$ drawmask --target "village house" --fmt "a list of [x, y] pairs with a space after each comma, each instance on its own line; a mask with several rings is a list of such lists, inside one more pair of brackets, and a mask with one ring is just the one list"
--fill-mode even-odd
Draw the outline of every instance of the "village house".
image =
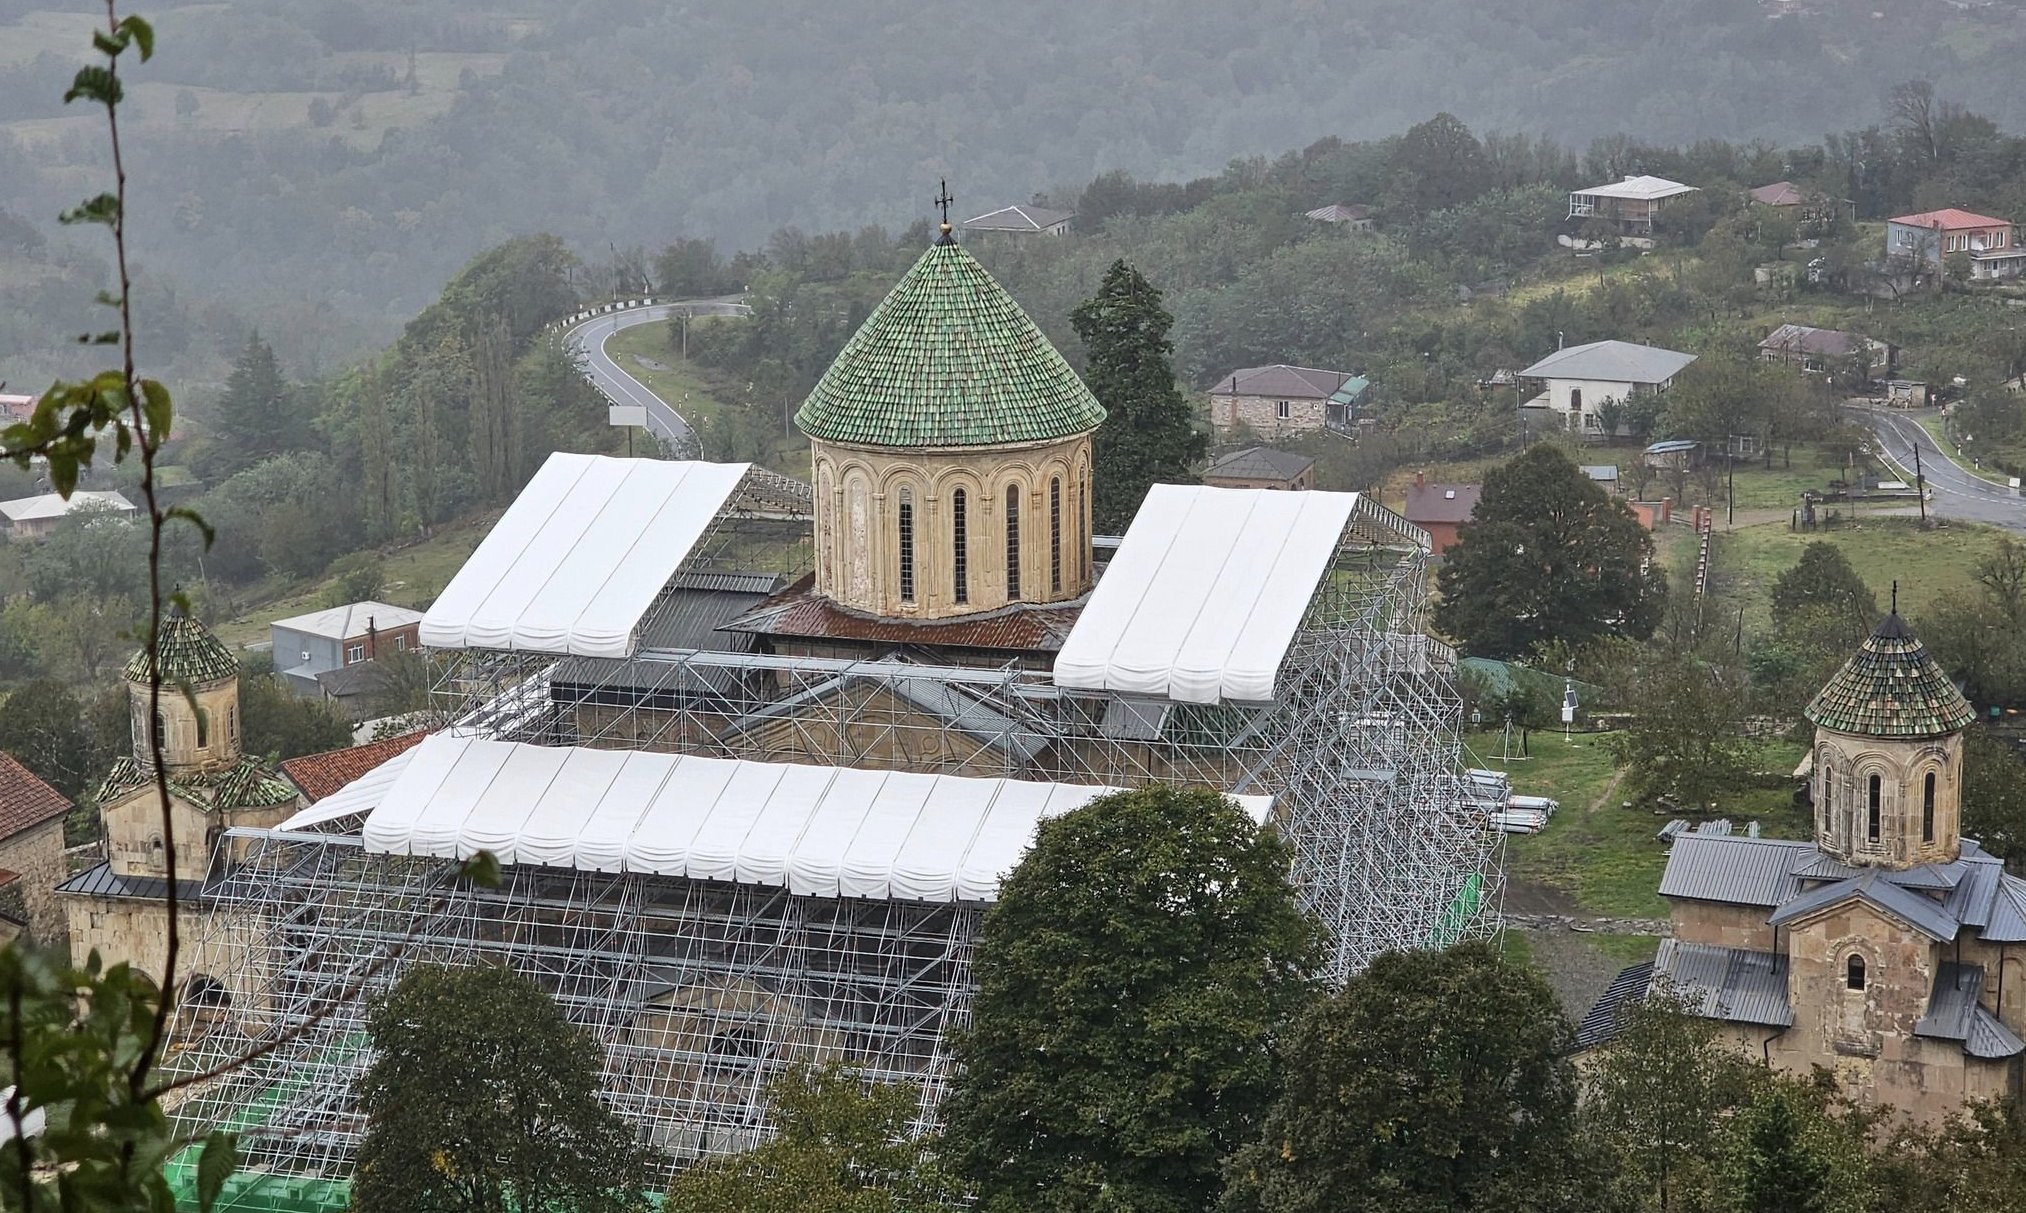
[[1294, 453], [1261, 446], [1251, 446], [1227, 453], [1212, 460], [1201, 477], [1203, 484], [1231, 488], [1301, 491], [1313, 488], [1315, 459]]
[[1605, 424], [1607, 406], [1620, 406], [1633, 397], [1665, 390], [1679, 373], [1696, 360], [1695, 355], [1617, 340], [1606, 340], [1560, 349], [1519, 372], [1520, 380], [1534, 385], [1535, 395], [1522, 404], [1522, 416], [1540, 418], [1540, 422], [1557, 424], [1574, 433], [1600, 438], [1622, 436], [1631, 432], [1621, 418], [1609, 433]]
[[1067, 233], [1075, 216], [1073, 212], [1055, 210], [1031, 205], [1024, 206], [1016, 205], [1001, 208], [965, 221], [960, 226], [967, 232], [1038, 234], [1057, 236]]
[[1482, 493], [1480, 485], [1428, 483], [1423, 473], [1417, 472], [1413, 482], [1407, 487], [1402, 513], [1407, 519], [1429, 533], [1432, 549], [1438, 556], [1458, 541], [1458, 528], [1470, 520]]
[[324, 697], [328, 693], [319, 683], [320, 676], [391, 654], [418, 648], [422, 612], [379, 602], [363, 601], [275, 621], [269, 626], [276, 668], [292, 691], [302, 697]]
[[1893, 368], [1895, 351], [1889, 344], [1852, 332], [1783, 323], [1758, 345], [1763, 361], [1790, 365], [1811, 373], [1840, 373], [1853, 366], [1858, 352], [1864, 351], [1868, 378], [1888, 374]]
[[1650, 237], [1655, 231], [1655, 219], [1661, 214], [1667, 200], [1699, 191], [1695, 187], [1653, 176], [1629, 175], [1620, 181], [1570, 192], [1568, 219], [1581, 223], [1597, 220], [1613, 224], [1622, 236]]
[[1889, 262], [1941, 270], [1951, 254], [1967, 254], [1971, 278], [1985, 280], [2012, 278], [2026, 271], [2026, 248], [2020, 247], [2012, 221], [1953, 208], [1947, 208], [1890, 218], [1887, 223], [1885, 253]]
[[1373, 224], [1371, 208], [1365, 206], [1339, 203], [1333, 203], [1305, 212], [1305, 217], [1313, 221], [1341, 226], [1347, 230], [1360, 231], [1370, 230]]
[[0, 751], [0, 872], [5, 872], [5, 884], [19, 892], [22, 913], [36, 942], [58, 946], [64, 941], [65, 913], [55, 899], [54, 888], [65, 876], [63, 823], [72, 806], [69, 800], [10, 755]]
[[1209, 390], [1212, 427], [1221, 441], [1244, 429], [1254, 435], [1278, 439], [1331, 429], [1346, 433], [1354, 427], [1357, 410], [1370, 390], [1368, 380], [1348, 372], [1277, 364], [1233, 371]]
[[1815, 733], [1808, 787], [1814, 808], [1813, 838], [1803, 841], [1694, 831], [1675, 838], [1658, 891], [1669, 904], [1672, 929], [1652, 961], [1627, 968], [1582, 1022], [1577, 1047], [1607, 1045], [1625, 1002], [1665, 993], [1720, 1024], [1723, 1038], [1773, 1067], [1802, 1076], [1823, 1068], [1853, 1097], [1933, 1123], [1973, 1100], [2017, 1096], [2026, 1044], [2026, 986], [2008, 949], [2026, 941], [2026, 884], [1960, 832], [1964, 732], [1976, 726], [1974, 711], [1895, 611], [1805, 709]]
[[73, 512], [86, 509], [108, 511], [130, 520], [139, 511], [124, 495], [116, 491], [77, 490], [67, 499], [54, 493], [0, 502], [0, 514], [10, 538], [20, 540], [38, 540], [47, 537], [62, 520]]
[[1748, 201], [1754, 205], [1792, 211], [1798, 223], [1820, 223], [1833, 218], [1835, 203], [1828, 197], [1818, 192], [1808, 192], [1791, 182], [1783, 180], [1747, 190]]

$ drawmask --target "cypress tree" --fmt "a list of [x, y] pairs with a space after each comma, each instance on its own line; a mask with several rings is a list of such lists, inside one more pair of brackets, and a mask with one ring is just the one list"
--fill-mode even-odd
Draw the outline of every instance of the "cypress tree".
[[1093, 457], [1093, 527], [1100, 532], [1119, 533], [1128, 525], [1152, 483], [1192, 481], [1190, 467], [1205, 454], [1206, 436], [1194, 428], [1191, 408], [1176, 382], [1170, 358], [1173, 346], [1167, 335], [1174, 319], [1162, 306], [1161, 293], [1134, 268], [1121, 259], [1113, 264], [1096, 294], [1073, 310], [1071, 320], [1088, 353], [1083, 379], [1109, 414], [1095, 435]]

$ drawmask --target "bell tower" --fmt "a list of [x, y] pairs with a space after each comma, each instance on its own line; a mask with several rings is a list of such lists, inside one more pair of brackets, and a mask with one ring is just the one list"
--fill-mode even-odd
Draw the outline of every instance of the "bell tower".
[[1804, 714], [1816, 726], [1813, 785], [1816, 840], [1820, 850], [1852, 866], [1898, 869], [1954, 860], [1960, 852], [1963, 733], [1975, 720], [1974, 711], [1894, 609], [1811, 703]]
[[[171, 605], [161, 619], [157, 646], [163, 687], [152, 728], [161, 745], [164, 765], [173, 778], [209, 775], [233, 767], [242, 757], [239, 711], [239, 664], [230, 651], [201, 623]], [[129, 690], [134, 762], [142, 769], [150, 768], [150, 673], [147, 649], [136, 652], [123, 671]]]

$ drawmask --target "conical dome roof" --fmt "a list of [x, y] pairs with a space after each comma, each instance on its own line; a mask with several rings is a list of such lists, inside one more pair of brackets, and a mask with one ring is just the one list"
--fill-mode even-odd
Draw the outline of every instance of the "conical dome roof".
[[1810, 703], [1805, 714], [1816, 725], [1839, 732], [1869, 737], [1913, 739], [1942, 736], [1960, 731], [1974, 722], [1976, 713], [1896, 612], [1889, 613], [1863, 645]]
[[931, 246], [849, 340], [796, 415], [797, 425], [813, 439], [886, 447], [957, 447], [1062, 439], [1094, 430], [1106, 417], [1102, 406], [1022, 309], [965, 249], [950, 241]]
[[[182, 682], [202, 683], [238, 676], [239, 664], [231, 652], [200, 622], [187, 616], [172, 604], [160, 622], [158, 646], [163, 682], [171, 684]], [[147, 654], [144, 648], [135, 653], [124, 668], [124, 675], [130, 682], [146, 682], [149, 678]]]

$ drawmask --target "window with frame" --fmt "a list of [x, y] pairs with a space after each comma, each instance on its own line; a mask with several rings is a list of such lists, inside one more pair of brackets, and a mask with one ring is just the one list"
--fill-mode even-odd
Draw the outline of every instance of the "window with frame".
[[952, 493], [953, 596], [954, 602], [961, 604], [968, 602], [967, 533], [968, 527], [966, 490], [959, 488]]
[[1881, 833], [1882, 798], [1882, 779], [1880, 775], [1874, 774], [1869, 777], [1868, 786], [1868, 809], [1867, 840], [1874, 845], [1880, 841]]
[[910, 490], [904, 488], [900, 490], [897, 517], [899, 556], [899, 592], [902, 602], [915, 601], [914, 508]]
[[1865, 960], [1860, 954], [1852, 953], [1846, 961], [1846, 988], [1855, 991], [1863, 991], [1867, 985], [1867, 968]]
[[346, 664], [356, 663], [365, 659], [365, 644], [356, 644], [346, 647]]
[[1276, 418], [1280, 420], [1288, 420], [1291, 416], [1291, 402], [1286, 400], [1276, 401], [1275, 407], [1276, 409]]
[[1050, 592], [1058, 595], [1062, 588], [1061, 479], [1057, 477], [1050, 480]]
[[227, 732], [228, 740], [236, 741], [238, 736], [236, 715], [237, 711], [236, 703], [227, 707]]
[[1923, 799], [1922, 837], [1923, 843], [1932, 843], [1935, 839], [1935, 817], [1937, 777], [1935, 772], [1931, 771], [1924, 776]]
[[1020, 573], [1020, 491], [1017, 485], [1008, 487], [1006, 494], [1005, 536], [1006, 540], [1006, 594], [1008, 602], [1018, 600], [1021, 596]]
[[395, 651], [399, 652], [406, 650], [406, 641], [407, 639], [405, 635], [395, 635], [393, 642]]

